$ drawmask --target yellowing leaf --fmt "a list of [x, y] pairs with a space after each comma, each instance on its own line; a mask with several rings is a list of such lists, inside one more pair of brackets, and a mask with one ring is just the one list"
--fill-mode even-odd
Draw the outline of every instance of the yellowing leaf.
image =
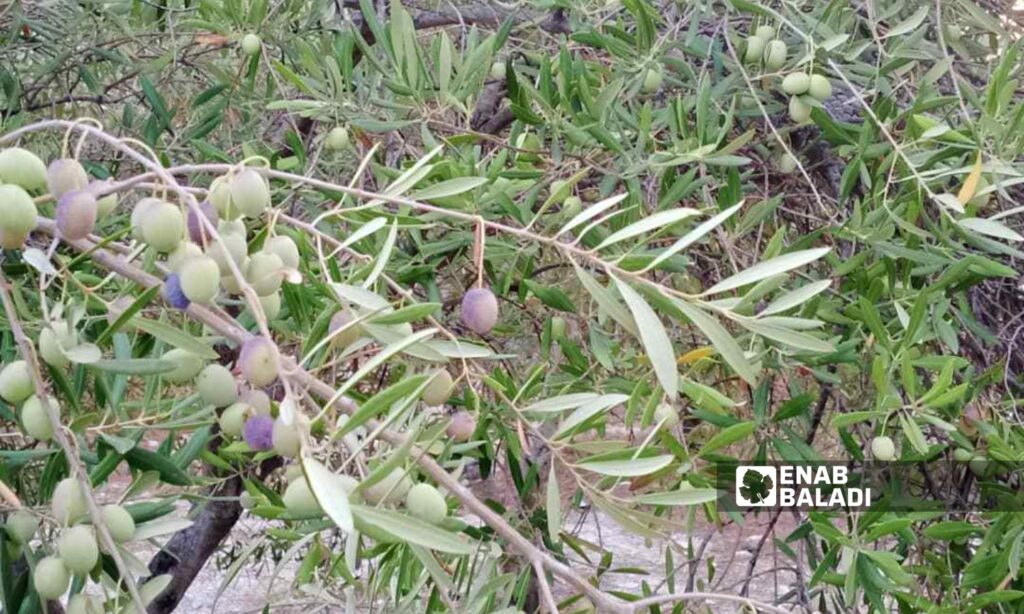
[[685, 353], [678, 358], [678, 363], [687, 365], [692, 364], [715, 353], [714, 350], [711, 346], [703, 346]]
[[981, 155], [979, 151], [976, 161], [972, 170], [965, 181], [958, 195], [958, 199], [960, 203], [965, 205], [974, 197], [981, 175], [982, 165]]

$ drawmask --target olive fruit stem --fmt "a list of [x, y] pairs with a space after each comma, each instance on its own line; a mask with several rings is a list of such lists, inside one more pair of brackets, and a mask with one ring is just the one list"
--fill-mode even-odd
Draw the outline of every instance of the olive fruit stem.
[[474, 220], [475, 222], [474, 234], [473, 257], [474, 264], [477, 272], [476, 287], [483, 287], [484, 260], [486, 235], [485, 230], [485, 226], [486, 222], [482, 216], [477, 215]]
[[12, 507], [17, 508], [21, 508], [22, 504], [20, 500], [17, 496], [7, 485], [3, 480], [0, 480], [0, 497]]
[[[10, 291], [10, 285], [5, 275], [0, 270], [0, 295], [9, 325], [23, 358], [28, 364], [36, 392], [53, 429], [53, 436], [64, 453], [70, 470], [83, 492], [91, 521], [96, 529], [105, 551], [112, 557], [122, 579], [126, 584], [134, 606], [138, 614], [145, 614], [145, 603], [141, 597], [135, 577], [123, 559], [115, 541], [104, 523], [101, 510], [94, 497], [91, 483], [80, 458], [64, 431], [56, 409], [50, 402], [32, 343], [25, 334], [20, 322]], [[55, 225], [51, 221], [50, 233], [55, 232]]]

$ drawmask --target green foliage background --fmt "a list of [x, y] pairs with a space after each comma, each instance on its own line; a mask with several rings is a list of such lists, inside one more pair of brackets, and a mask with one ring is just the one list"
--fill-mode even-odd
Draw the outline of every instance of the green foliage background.
[[[140, 139], [158, 160], [199, 189], [239, 160], [263, 157], [272, 171], [276, 231], [297, 239], [304, 282], [283, 287], [283, 315], [269, 323], [273, 335], [314, 373], [411, 437], [455, 474], [474, 464], [483, 476], [507, 475], [513, 488], [490, 506], [555, 560], [570, 560], [597, 585], [616, 572], [616, 552], [577, 537], [568, 522], [583, 501], [631, 532], [661, 541], [660, 560], [635, 575], [634, 589], [614, 595], [626, 601], [716, 586], [716, 561], [703, 561], [696, 587], [672, 576], [658, 585], [645, 577], [700, 559], [694, 526], [711, 532], [752, 518], [721, 516], [710, 498], [715, 459], [780, 460], [864, 459], [874, 435], [892, 436], [902, 461], [933, 461], [963, 449], [998, 468], [963, 478], [1020, 486], [1015, 468], [1024, 455], [1017, 395], [1020, 389], [1019, 184], [1023, 182], [1020, 15], [970, 2], [727, 2], [567, 1], [463, 6], [284, 0], [115, 1], [53, 4], [11, 3], [0, 9], [0, 112], [4, 134], [49, 118], [97, 118], [109, 134]], [[195, 497], [226, 474], [244, 475], [257, 515], [278, 519], [283, 511], [275, 483], [253, 478], [244, 449], [206, 446], [216, 434], [214, 415], [191, 396], [166, 394], [159, 357], [167, 347], [187, 345], [217, 357], [202, 326], [161, 308], [156, 291], [144, 293], [63, 246], [51, 258], [59, 273], [41, 291], [39, 266], [8, 252], [2, 265], [31, 338], [40, 332], [44, 304], [62, 304], [109, 362], [48, 372], [94, 485], [100, 486], [122, 461], [131, 469], [137, 522], [166, 519], [178, 497]], [[1019, 514], [815, 513], [768, 543], [787, 564], [803, 569], [802, 582], [779, 604], [828, 611], [1016, 611], [1020, 606], [1024, 521]], [[230, 572], [261, 557], [302, 557], [296, 584], [318, 583], [336, 594], [425, 611], [492, 611], [530, 606], [536, 570], [489, 528], [465, 523], [410, 541], [404, 519], [364, 512], [407, 539], [362, 542], [370, 572], [355, 578], [346, 564], [355, 557], [326, 519], [275, 526], [263, 540], [230, 553]], [[465, 351], [437, 345], [406, 347], [364, 381], [349, 380], [358, 369], [320, 344], [341, 294], [384, 316], [370, 336], [379, 349], [435, 324], [476, 345]], [[391, 404], [415, 392], [425, 365], [442, 349], [461, 385], [452, 406], [474, 412], [479, 424], [471, 444], [444, 442], [442, 416]], [[29, 504], [44, 505], [68, 466], [57, 448], [0, 438], [0, 476]], [[126, 179], [143, 170], [124, 154], [58, 131], [29, 134], [23, 142], [46, 159], [74, 150], [95, 179]], [[796, 69], [826, 75], [835, 90], [803, 126], [790, 121], [780, 78]], [[458, 324], [458, 301], [479, 277], [501, 298], [500, 325], [481, 339]], [[789, 47], [787, 63], [779, 72], [742, 60], [750, 32], [767, 23]], [[417, 474], [407, 448], [375, 442], [356, 453], [368, 485], [399, 466]], [[456, 533], [499, 546], [465, 556], [430, 553]], [[347, 127], [353, 144], [340, 152], [323, 147], [323, 136], [337, 124]], [[114, 299], [129, 296], [133, 312], [113, 327], [104, 317]], [[122, 205], [102, 233], [121, 242], [129, 205]], [[247, 31], [263, 37], [259, 55], [239, 55], [237, 41]], [[555, 591], [564, 609], [587, 608], [572, 586]], [[316, 434], [329, 442], [355, 429], [327, 421]], [[325, 449], [319, 459], [336, 470], [350, 452]], [[0, 425], [18, 433], [15, 408], [0, 405]], [[137, 446], [144, 435], [165, 433], [155, 452]], [[256, 331], [256, 319], [232, 302], [240, 325]], [[271, 225], [256, 225], [249, 244], [259, 248]], [[142, 331], [121, 328], [135, 314], [151, 323]], [[6, 331], [1, 345], [5, 363], [17, 353]], [[658, 88], [644, 87], [649, 70], [664, 75]], [[3, 611], [19, 611], [7, 584]], [[680, 421], [656, 414], [666, 402]], [[138, 266], [154, 271], [154, 257], [143, 255]]]

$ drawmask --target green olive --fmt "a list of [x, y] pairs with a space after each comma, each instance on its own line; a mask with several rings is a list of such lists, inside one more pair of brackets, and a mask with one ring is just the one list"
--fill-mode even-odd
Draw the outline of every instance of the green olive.
[[788, 51], [786, 44], [780, 40], [776, 39], [768, 42], [766, 46], [764, 59], [766, 67], [771, 70], [780, 70], [785, 64], [787, 59]]

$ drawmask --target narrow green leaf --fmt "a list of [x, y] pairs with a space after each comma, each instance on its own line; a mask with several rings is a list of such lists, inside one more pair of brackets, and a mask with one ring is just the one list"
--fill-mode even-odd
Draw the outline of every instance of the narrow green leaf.
[[634, 497], [634, 501], [641, 504], [671, 506], [687, 506], [715, 501], [719, 495], [718, 490], [711, 488], [694, 488], [685, 483], [679, 490], [666, 492], [645, 494]]
[[130, 320], [132, 325], [156, 338], [177, 348], [185, 350], [202, 358], [213, 360], [217, 359], [218, 355], [211, 347], [179, 328], [154, 320], [139, 317], [135, 317]]
[[373, 526], [406, 542], [422, 546], [434, 550], [456, 554], [471, 554], [475, 547], [469, 542], [461, 540], [455, 535], [440, 528], [413, 517], [393, 511], [383, 509], [366, 507], [361, 505], [352, 505], [351, 508], [357, 522], [362, 522]]
[[347, 493], [336, 475], [318, 461], [305, 455], [301, 455], [300, 461], [308, 483], [313, 494], [320, 506], [331, 520], [343, 531], [350, 534], [354, 531], [354, 524]]
[[634, 459], [581, 461], [578, 467], [604, 475], [618, 477], [637, 477], [651, 474], [668, 466], [675, 459], [673, 455], [668, 454]]
[[752, 421], [748, 421], [733, 425], [724, 429], [708, 440], [700, 450], [698, 456], [704, 456], [709, 453], [744, 439], [751, 435], [757, 427], [756, 423]]
[[751, 384], [756, 384], [757, 375], [753, 367], [747, 359], [743, 351], [729, 332], [713, 317], [709, 315], [700, 308], [681, 300], [674, 300], [673, 303], [701, 330], [725, 361], [746, 381]]
[[675, 400], [678, 392], [678, 374], [674, 349], [662, 322], [647, 302], [625, 282], [613, 277], [618, 290], [625, 300], [638, 326], [641, 339], [659, 382], [669, 400]]
[[719, 282], [704, 292], [705, 295], [716, 294], [748, 285], [769, 277], [780, 274], [805, 265], [819, 259], [832, 250], [828, 247], [797, 251], [785, 254], [757, 264], [726, 279]]

